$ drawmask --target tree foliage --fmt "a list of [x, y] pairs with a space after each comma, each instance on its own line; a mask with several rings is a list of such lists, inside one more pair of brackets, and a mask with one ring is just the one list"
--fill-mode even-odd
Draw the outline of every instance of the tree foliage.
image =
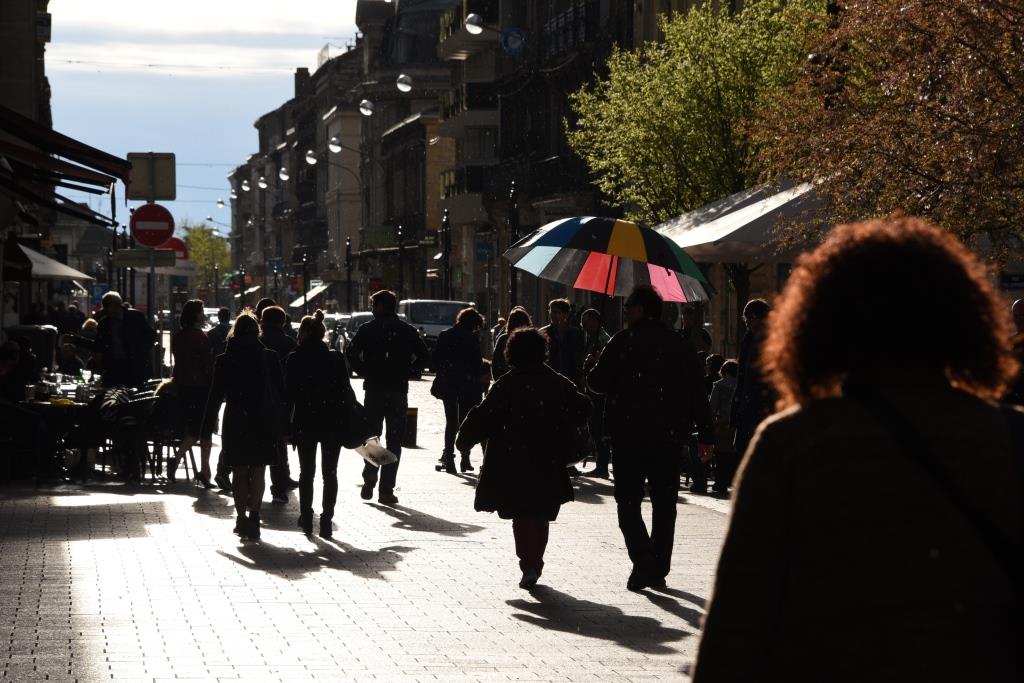
[[586, 161], [597, 186], [634, 219], [657, 223], [748, 187], [758, 176], [749, 166], [754, 150], [744, 126], [760, 104], [774, 97], [797, 77], [807, 34], [823, 25], [823, 4], [818, 0], [751, 0], [735, 15], [711, 2], [661, 20], [664, 42], [648, 43], [633, 51], [615, 50], [608, 61], [608, 75], [572, 95], [571, 102], [579, 121], [567, 131], [570, 145]]
[[836, 16], [808, 55], [805, 68], [783, 98], [762, 108], [753, 136], [760, 144], [759, 161], [770, 175], [818, 179], [819, 192], [830, 200], [831, 221], [871, 217], [901, 211], [927, 217], [967, 240], [982, 234], [1001, 256], [1020, 243], [1024, 183], [1024, 2], [1013, 0], [851, 0], [833, 7]]
[[231, 262], [228, 241], [217, 233], [215, 229], [205, 223], [191, 224], [185, 221], [183, 225], [184, 241], [188, 247], [190, 260], [196, 265], [196, 278], [195, 285], [197, 289], [213, 285], [216, 279], [220, 279], [216, 286], [221, 286], [231, 267]]

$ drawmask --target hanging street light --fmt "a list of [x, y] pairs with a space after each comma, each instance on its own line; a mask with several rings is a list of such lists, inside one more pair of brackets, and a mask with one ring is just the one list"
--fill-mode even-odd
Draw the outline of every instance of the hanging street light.
[[287, 168], [282, 166], [278, 172], [278, 176], [281, 181], [288, 181], [290, 177]]
[[216, 202], [216, 205], [218, 209], [222, 209], [225, 207], [225, 203], [222, 198], [218, 198]]
[[359, 110], [362, 115], [367, 116], [372, 116], [374, 112], [374, 103], [367, 99], [362, 99], [359, 104]]
[[328, 148], [331, 153], [336, 154], [340, 153], [342, 149], [342, 146], [338, 137], [336, 136], [332, 136], [328, 144]]
[[267, 189], [268, 185], [268, 184], [264, 176], [261, 175], [258, 179], [257, 184], [260, 189]]
[[248, 192], [251, 190], [250, 184], [249, 184], [248, 180], [243, 180], [241, 184], [241, 187], [243, 191]]
[[474, 13], [467, 14], [465, 21], [465, 30], [472, 35], [479, 35], [483, 33], [484, 29], [482, 17], [478, 14]]
[[400, 74], [396, 80], [396, 86], [398, 90], [404, 93], [407, 93], [411, 91], [413, 87], [413, 81], [411, 77], [405, 74]]
[[315, 165], [318, 160], [316, 155], [313, 150], [308, 150], [305, 155], [305, 160], [308, 165]]

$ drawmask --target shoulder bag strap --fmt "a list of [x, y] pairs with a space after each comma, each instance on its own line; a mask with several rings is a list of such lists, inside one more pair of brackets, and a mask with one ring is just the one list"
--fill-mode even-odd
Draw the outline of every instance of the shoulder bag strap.
[[[885, 427], [903, 455], [916, 464], [949, 499], [982, 540], [992, 555], [1020, 590], [1024, 585], [1024, 561], [1020, 546], [1006, 537], [960, 488], [935, 456], [931, 448], [913, 424], [891, 406], [876, 395], [866, 396], [856, 395], [855, 400]], [[1017, 450], [1021, 447], [1021, 442], [1015, 443], [1017, 437], [1011, 433], [1011, 448]]]

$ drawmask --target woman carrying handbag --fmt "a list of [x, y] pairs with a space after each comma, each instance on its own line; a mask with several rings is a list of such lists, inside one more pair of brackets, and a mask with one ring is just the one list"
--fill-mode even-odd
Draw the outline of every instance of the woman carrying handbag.
[[319, 534], [322, 538], [331, 538], [333, 533], [333, 517], [338, 491], [337, 468], [341, 446], [347, 442], [348, 423], [354, 397], [344, 356], [329, 349], [323, 340], [326, 332], [323, 322], [324, 314], [318, 309], [314, 315], [302, 318], [298, 334], [298, 346], [286, 359], [286, 380], [291, 440], [297, 447], [300, 463], [299, 491], [300, 511], [298, 525], [307, 536], [313, 534], [313, 485], [316, 474], [316, 452], [320, 446], [323, 484], [322, 512], [320, 517]]

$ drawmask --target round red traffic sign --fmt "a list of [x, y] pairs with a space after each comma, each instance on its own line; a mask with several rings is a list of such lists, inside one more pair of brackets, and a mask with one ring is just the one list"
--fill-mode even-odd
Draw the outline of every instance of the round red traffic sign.
[[188, 260], [189, 256], [187, 245], [184, 241], [178, 238], [172, 237], [160, 246], [165, 249], [171, 249], [175, 251], [177, 261], [183, 261]]
[[160, 247], [170, 239], [174, 231], [174, 221], [170, 212], [163, 206], [153, 203], [142, 205], [136, 208], [131, 217], [130, 224], [131, 233], [139, 244], [153, 248]]

